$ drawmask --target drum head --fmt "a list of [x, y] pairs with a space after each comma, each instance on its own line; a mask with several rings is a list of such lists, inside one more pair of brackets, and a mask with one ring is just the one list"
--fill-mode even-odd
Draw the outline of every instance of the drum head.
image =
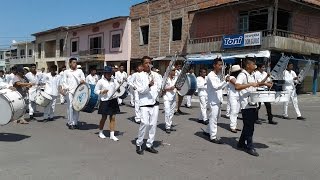
[[88, 102], [90, 97], [91, 91], [88, 85], [84, 84], [80, 84], [75, 91], [75, 93], [73, 99], [73, 104], [72, 102], [73, 107], [76, 111], [80, 111], [85, 107]]
[[48, 94], [42, 91], [39, 93], [44, 97], [49, 100], [52, 100], [52, 97]]
[[0, 95], [0, 107], [1, 105], [0, 112], [1, 116], [0, 121], [0, 125], [4, 125], [10, 122], [12, 115], [12, 110], [11, 106], [8, 101], [4, 96]]

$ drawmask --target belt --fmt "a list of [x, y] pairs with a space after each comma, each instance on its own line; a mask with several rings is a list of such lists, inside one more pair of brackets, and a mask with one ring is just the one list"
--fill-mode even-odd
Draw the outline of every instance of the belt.
[[159, 104], [159, 102], [157, 100], [156, 103], [152, 105], [144, 105], [139, 107], [152, 107], [160, 105]]

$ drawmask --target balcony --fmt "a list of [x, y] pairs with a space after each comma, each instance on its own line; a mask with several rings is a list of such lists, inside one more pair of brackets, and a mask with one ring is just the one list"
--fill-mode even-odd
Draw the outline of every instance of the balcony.
[[29, 56], [25, 58], [24, 56], [24, 58], [15, 56], [16, 57], [10, 57], [9, 60], [9, 64], [12, 65], [18, 65], [29, 64], [33, 64], [35, 63], [35, 59], [34, 56]]
[[80, 61], [93, 60], [104, 61], [105, 59], [105, 49], [97, 48], [95, 49], [93, 49], [82, 51], [79, 52], [80, 60]]
[[45, 58], [52, 58], [56, 57], [56, 52], [45, 52]]
[[[285, 31], [277, 30], [274, 36], [272, 32], [273, 31], [269, 31], [265, 30], [267, 31], [262, 31], [262, 42], [261, 46], [253, 47], [247, 47], [246, 49], [250, 48], [276, 50], [304, 54], [308, 55], [313, 54], [320, 54], [320, 38], [315, 37], [311, 37], [296, 33]], [[197, 38], [193, 38], [189, 39], [188, 43], [187, 54], [197, 53], [217, 51], [225, 51], [222, 47], [222, 43], [223, 35], [219, 35], [215, 36], [203, 37]]]

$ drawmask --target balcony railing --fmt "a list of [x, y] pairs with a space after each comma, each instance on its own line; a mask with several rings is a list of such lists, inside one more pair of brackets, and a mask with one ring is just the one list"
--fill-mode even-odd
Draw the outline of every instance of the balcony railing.
[[35, 57], [33, 56], [28, 56], [26, 59], [25, 57], [23, 58], [15, 56], [16, 57], [10, 57], [8, 60], [11, 65], [26, 64], [34, 64], [35, 62]]

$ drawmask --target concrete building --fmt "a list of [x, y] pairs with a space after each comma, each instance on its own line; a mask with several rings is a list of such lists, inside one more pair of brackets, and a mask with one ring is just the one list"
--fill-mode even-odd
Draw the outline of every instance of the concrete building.
[[30, 65], [35, 63], [34, 48], [34, 41], [27, 41], [25, 42], [16, 42], [11, 45], [11, 49], [6, 52], [6, 57], [10, 68], [16, 65], [24, 66], [25, 67], [29, 67]]
[[7, 50], [3, 49], [1, 49], [0, 52], [0, 70], [2, 70], [6, 71], [6, 61], [7, 57], [6, 59]]
[[79, 58], [79, 64], [81, 64], [83, 69], [86, 73], [89, 73], [89, 69], [93, 67], [97, 69], [98, 71], [102, 71], [105, 65], [122, 65], [126, 67], [128, 72], [130, 68], [131, 46], [131, 22], [127, 16], [120, 16], [107, 19], [77, 27], [69, 28], [69, 34], [67, 40], [67, 56], [73, 56]]
[[[271, 61], [274, 66], [282, 53], [299, 59], [308, 58], [318, 61], [320, 56], [320, 2], [312, 0], [287, 0], [283, 1], [273, 0], [186, 0], [165, 1], [167, 0], [149, 0], [131, 7], [130, 17], [132, 22], [132, 60], [140, 58], [144, 55], [148, 55], [157, 59], [166, 59], [177, 51], [182, 56], [201, 53], [239, 53], [263, 50], [269, 50], [271, 53]], [[313, 72], [311, 72], [305, 81], [305, 90], [309, 91], [311, 88]], [[246, 46], [244, 41], [238, 45], [232, 44], [236, 39], [231, 38], [256, 37], [248, 40]], [[162, 72], [163, 72], [169, 61], [160, 61], [159, 65]], [[294, 61], [297, 67], [301, 67], [306, 62], [300, 61]]]

